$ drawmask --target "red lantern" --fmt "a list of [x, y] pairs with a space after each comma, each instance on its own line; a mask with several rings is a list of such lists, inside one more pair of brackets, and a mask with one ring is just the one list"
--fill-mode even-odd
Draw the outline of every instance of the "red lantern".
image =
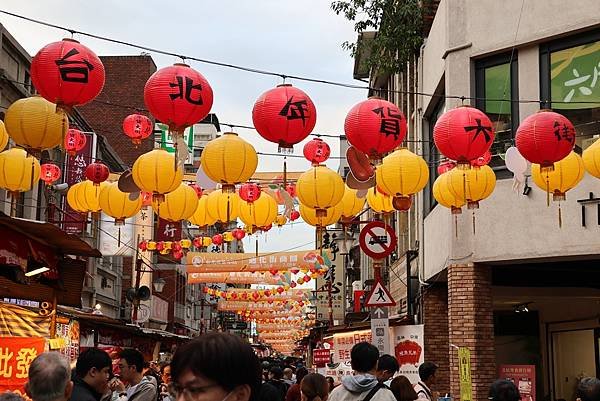
[[142, 241], [138, 244], [138, 248], [142, 251], [146, 251], [147, 249], [148, 244], [147, 241]]
[[438, 174], [440, 174], [440, 175], [451, 170], [456, 167], [456, 163], [454, 161], [446, 160], [438, 165], [437, 170]]
[[292, 198], [296, 197], [297, 193], [296, 192], [296, 185], [291, 183], [290, 183], [286, 185], [285, 189]]
[[291, 281], [289, 285], [290, 285], [291, 288], [295, 288], [297, 285], [297, 283], [293, 281]]
[[219, 234], [217, 234], [212, 237], [212, 243], [215, 245], [221, 245], [223, 242], [223, 235]]
[[85, 173], [87, 179], [88, 179], [94, 183], [94, 185], [98, 185], [102, 182], [106, 181], [108, 178], [110, 173], [108, 167], [104, 163], [98, 162], [89, 164], [86, 168]]
[[524, 119], [517, 130], [516, 135], [516, 146], [523, 157], [531, 163], [540, 164], [542, 168], [552, 167], [554, 163], [559, 161], [566, 157], [573, 149], [575, 142], [575, 131], [573, 125], [567, 118], [560, 114], [550, 111], [542, 110]]
[[488, 165], [491, 160], [492, 156], [490, 151], [488, 150], [481, 156], [471, 161], [471, 166], [472, 166], [476, 168], [483, 167], [483, 166]]
[[232, 234], [235, 239], [237, 240], [241, 240], [244, 238], [246, 234], [244, 230], [239, 228], [235, 228], [237, 229], [232, 230]]
[[276, 291], [280, 294], [284, 292], [284, 288], [280, 286], [278, 287], [277, 287]]
[[41, 96], [51, 102], [62, 106], [71, 107], [87, 103], [96, 97], [102, 90], [105, 80], [105, 71], [101, 60], [87, 47], [72, 39], [63, 39], [62, 41], [50, 43], [41, 49], [32, 60], [30, 73], [33, 85]]
[[163, 251], [165, 248], [164, 242], [162, 241], [156, 243], [156, 250], [159, 252]]
[[203, 246], [202, 243], [202, 237], [195, 237], [193, 240], [193, 244], [195, 248], [201, 248]]
[[304, 157], [314, 165], [320, 164], [324, 162], [329, 158], [330, 154], [330, 148], [328, 144], [319, 138], [315, 138], [305, 144], [303, 150]]
[[299, 143], [311, 133], [316, 123], [316, 109], [310, 97], [303, 91], [288, 84], [283, 84], [262, 94], [255, 103], [252, 113], [254, 127], [261, 136], [267, 140], [279, 144], [279, 150], [291, 150], [294, 144]]
[[311, 278], [310, 276], [306, 275], [303, 277], [303, 281], [305, 282], [309, 282]]
[[196, 184], [192, 184], [194, 183], [188, 185], [194, 189], [196, 193], [198, 198], [200, 198], [203, 194], [202, 188]]
[[184, 256], [184, 253], [180, 250], [173, 250], [172, 255], [174, 259], [179, 260]]
[[61, 176], [61, 171], [59, 167], [54, 164], [50, 163], [45, 163], [40, 166], [40, 179], [44, 181], [46, 185], [50, 185], [58, 180]]
[[245, 183], [240, 186], [239, 193], [240, 198], [249, 203], [253, 203], [255, 201], [260, 197], [261, 193], [261, 189], [259, 185], [254, 183]]
[[490, 120], [485, 113], [475, 108], [468, 106], [463, 106], [451, 110], [443, 114], [438, 120], [435, 125], [433, 135], [435, 144], [440, 152], [449, 159], [456, 160], [458, 165], [468, 165], [473, 160], [477, 159], [489, 150], [494, 141], [495, 136], [492, 124]]
[[142, 204], [144, 207], [152, 205], [152, 196], [153, 194], [151, 192], [143, 191], [141, 193], [142, 200]]
[[208, 82], [199, 72], [184, 64], [176, 64], [161, 69], [154, 73], [147, 81], [144, 90], [144, 101], [151, 114], [158, 120], [168, 126], [171, 131], [181, 133], [187, 127], [199, 122], [209, 114], [213, 103], [213, 94], [212, 89]]
[[126, 135], [132, 139], [132, 141], [135, 145], [139, 145], [143, 139], [148, 138], [152, 133], [154, 128], [151, 120], [147, 117], [143, 115], [139, 114], [131, 114], [124, 119], [123, 124], [123, 130]]
[[290, 220], [293, 221], [297, 220], [300, 216], [300, 215], [299, 211], [295, 210], [293, 210], [290, 214]]
[[182, 247], [180, 242], [178, 241], [174, 241], [172, 245], [172, 250], [174, 251], [178, 251], [182, 250]]
[[64, 139], [64, 147], [68, 155], [74, 156], [77, 152], [81, 150], [85, 147], [87, 140], [86, 135], [79, 130], [75, 129], [68, 129]]
[[370, 159], [380, 159], [384, 154], [389, 152], [398, 147], [405, 138], [407, 131], [407, 125], [406, 120], [403, 114], [395, 104], [379, 98], [372, 97], [355, 105], [350, 111], [346, 117], [344, 126], [344, 130], [349, 143], [361, 152], [366, 154]]

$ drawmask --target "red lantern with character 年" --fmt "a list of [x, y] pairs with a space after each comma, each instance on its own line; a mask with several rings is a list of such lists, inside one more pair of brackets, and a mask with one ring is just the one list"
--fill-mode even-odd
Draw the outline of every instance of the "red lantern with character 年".
[[33, 85], [41, 96], [53, 103], [68, 108], [87, 103], [92, 100], [102, 91], [105, 80], [105, 70], [101, 61], [95, 53], [74, 39], [63, 39], [62, 41], [50, 43], [41, 49], [32, 59], [30, 72]]
[[240, 186], [239, 193], [240, 198], [245, 201], [249, 203], [253, 203], [254, 201], [258, 200], [261, 195], [261, 189], [259, 185], [255, 183], [245, 183]]
[[387, 153], [393, 150], [400, 145], [405, 138], [407, 133], [407, 123], [405, 117], [396, 105], [380, 98], [372, 97], [357, 104], [350, 110], [345, 119], [344, 130], [349, 143], [361, 152], [365, 154], [372, 160], [379, 160]]
[[89, 164], [86, 168], [85, 172], [86, 178], [93, 182], [97, 186], [102, 182], [106, 181], [110, 174], [108, 167], [103, 163], [99, 162], [95, 162]]
[[73, 156], [79, 151], [85, 147], [87, 140], [86, 135], [81, 132], [80, 130], [76, 129], [68, 129], [64, 139], [64, 144], [65, 150], [69, 156]]
[[140, 145], [142, 140], [148, 138], [152, 134], [153, 130], [153, 125], [151, 120], [147, 117], [141, 114], [132, 114], [126, 117], [123, 122], [123, 130], [126, 135], [132, 139], [132, 143], [136, 145]]
[[575, 143], [575, 130], [573, 125], [569, 119], [558, 113], [547, 110], [542, 110], [529, 116], [523, 120], [517, 130], [515, 138], [516, 146], [523, 157], [531, 163], [538, 164], [543, 168], [553, 168], [554, 163], [560, 161], [570, 154], [574, 147]]
[[51, 163], [45, 163], [40, 166], [40, 179], [44, 181], [46, 185], [50, 185], [57, 181], [61, 176], [61, 172], [60, 168], [56, 165]]
[[303, 150], [304, 157], [314, 165], [317, 165], [322, 163], [329, 159], [330, 153], [330, 147], [326, 142], [319, 138], [315, 138], [305, 144]]
[[470, 166], [471, 161], [483, 156], [490, 148], [494, 141], [495, 136], [492, 124], [490, 120], [485, 113], [475, 108], [468, 106], [462, 106], [457, 108], [450, 110], [442, 115], [435, 124], [433, 133], [435, 145], [443, 155], [452, 160], [456, 160], [458, 166]]
[[283, 84], [262, 94], [255, 103], [252, 113], [254, 127], [264, 139], [279, 144], [279, 151], [291, 151], [294, 145], [306, 138], [312, 131], [316, 123], [316, 108], [309, 96], [303, 91], [288, 84]]

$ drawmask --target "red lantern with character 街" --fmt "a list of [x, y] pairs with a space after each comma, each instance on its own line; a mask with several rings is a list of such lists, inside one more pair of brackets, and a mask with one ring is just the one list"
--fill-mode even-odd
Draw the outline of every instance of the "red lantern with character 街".
[[40, 179], [44, 181], [46, 185], [50, 185], [57, 181], [61, 176], [61, 172], [60, 168], [56, 165], [51, 163], [45, 163], [40, 166]]
[[282, 84], [262, 94], [255, 103], [252, 113], [254, 127], [261, 136], [267, 140], [279, 144], [279, 151], [291, 151], [292, 147], [306, 138], [312, 131], [316, 123], [316, 108], [309, 96], [303, 91], [288, 84]]
[[393, 150], [400, 145], [405, 138], [407, 133], [407, 123], [405, 117], [396, 105], [380, 98], [372, 97], [357, 104], [350, 110], [345, 119], [344, 130], [349, 143], [361, 152], [365, 154], [372, 160], [379, 160], [387, 153]]
[[68, 155], [73, 156], [85, 147], [87, 140], [86, 135], [81, 132], [80, 130], [76, 129], [68, 129], [64, 139], [64, 146], [66, 151]]
[[330, 153], [330, 147], [326, 142], [319, 138], [315, 138], [305, 144], [303, 150], [304, 157], [313, 165], [317, 165], [322, 163], [329, 159]]
[[249, 203], [253, 203], [254, 201], [258, 200], [261, 195], [261, 189], [259, 185], [255, 183], [245, 183], [240, 186], [239, 193], [239, 197], [243, 200]]
[[490, 120], [485, 113], [475, 108], [468, 106], [462, 106], [457, 108], [450, 110], [442, 115], [435, 124], [433, 133], [435, 145], [442, 154], [448, 158], [457, 162], [458, 166], [469, 166], [472, 161], [484, 155], [490, 148], [494, 141], [495, 136], [492, 124]]
[[153, 130], [153, 125], [151, 120], [147, 117], [143, 115], [135, 113], [137, 114], [132, 114], [126, 117], [123, 122], [123, 130], [126, 135], [132, 139], [132, 143], [136, 145], [140, 145], [142, 140], [148, 138], [152, 134]]
[[529, 116], [523, 120], [517, 130], [515, 138], [517, 148], [523, 157], [531, 163], [538, 164], [543, 168], [552, 168], [554, 164], [568, 156], [573, 149], [575, 144], [575, 130], [570, 120], [558, 113], [547, 110], [541, 110], [538, 112]]
[[41, 96], [53, 103], [68, 108], [87, 103], [92, 100], [102, 91], [105, 80], [105, 70], [101, 61], [95, 53], [74, 39], [64, 39], [60, 41], [51, 43], [42, 48], [32, 59], [30, 72], [33, 85]]
[[96, 186], [103, 182], [107, 180], [110, 174], [108, 167], [103, 163], [99, 162], [90, 163], [86, 168], [85, 173], [86, 178], [94, 183]]

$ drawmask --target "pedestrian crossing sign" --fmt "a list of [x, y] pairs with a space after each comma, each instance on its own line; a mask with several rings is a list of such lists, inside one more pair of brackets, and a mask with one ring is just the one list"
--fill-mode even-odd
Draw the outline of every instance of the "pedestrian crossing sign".
[[377, 280], [366, 300], [365, 307], [395, 306], [396, 304], [388, 290], [383, 284], [380, 280]]

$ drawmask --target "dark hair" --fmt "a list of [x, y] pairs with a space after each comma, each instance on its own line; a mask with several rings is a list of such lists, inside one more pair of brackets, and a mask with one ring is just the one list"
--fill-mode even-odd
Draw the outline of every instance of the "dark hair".
[[296, 381], [299, 385], [300, 384], [302, 380], [308, 373], [308, 369], [302, 366], [303, 367], [299, 367], [296, 372]]
[[586, 377], [581, 379], [576, 389], [576, 397], [581, 399], [583, 401], [600, 401], [600, 379], [593, 377]]
[[283, 370], [278, 366], [272, 366], [269, 371], [273, 376], [275, 380], [281, 380], [283, 377]]
[[379, 352], [377, 348], [373, 345], [367, 342], [361, 342], [354, 345], [351, 351], [351, 365], [352, 369], [358, 372], [368, 372], [376, 367], [379, 356]]
[[10, 391], [8, 390], [3, 393], [0, 393], [0, 401], [24, 401], [24, 398], [20, 395]]
[[226, 390], [230, 391], [241, 385], [249, 385], [251, 389], [251, 400], [256, 400], [261, 384], [261, 369], [258, 358], [250, 345], [242, 341], [239, 337], [226, 333], [213, 332], [201, 336], [179, 347], [174, 356], [171, 363], [171, 373], [173, 382], [177, 383], [179, 378], [188, 370], [197, 375], [201, 375], [215, 382]]
[[418, 371], [420, 379], [423, 381], [427, 380], [436, 373], [438, 367], [435, 363], [426, 361], [422, 364], [419, 367]]
[[396, 373], [399, 369], [399, 365], [397, 360], [395, 357], [388, 354], [384, 354], [379, 357], [377, 364], [377, 370], [382, 371], [386, 371]]
[[305, 376], [302, 380], [300, 386], [302, 394], [306, 397], [308, 401], [320, 401], [324, 399], [329, 393], [329, 385], [326, 379], [323, 375], [316, 373], [310, 373]]
[[96, 368], [97, 370], [101, 370], [107, 367], [112, 368], [112, 361], [109, 355], [106, 351], [95, 348], [89, 348], [81, 353], [77, 359], [75, 370], [76, 375], [80, 377], [80, 378], [84, 378], [87, 374], [92, 368]]
[[128, 365], [132, 366], [133, 365], [136, 367], [136, 371], [142, 373], [145, 363], [143, 354], [139, 351], [135, 349], [128, 348], [123, 350], [119, 353], [120, 358], [125, 359]]
[[171, 363], [166, 362], [162, 362], [164, 363], [161, 363], [160, 368], [160, 373], [163, 374], [164, 374], [164, 370], [171, 365], [169, 364]]
[[410, 401], [417, 400], [418, 396], [410, 382], [407, 377], [401, 375], [394, 378], [390, 384], [390, 389], [394, 395], [397, 401]]
[[489, 389], [488, 398], [494, 401], [519, 401], [521, 398], [520, 394], [517, 388], [513, 382], [505, 379], [500, 379], [493, 382]]

